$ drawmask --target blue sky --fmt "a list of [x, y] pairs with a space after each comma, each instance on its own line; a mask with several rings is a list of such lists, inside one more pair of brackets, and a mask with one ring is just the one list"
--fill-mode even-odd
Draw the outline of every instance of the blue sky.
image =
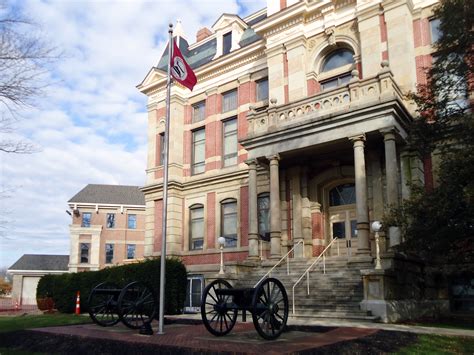
[[5, 223], [0, 226], [0, 267], [11, 266], [22, 254], [69, 254], [69, 230], [70, 218], [65, 212], [68, 200], [88, 183], [135, 185], [143, 185], [145, 180], [146, 158], [146, 98], [134, 87], [141, 82], [151, 67], [158, 62], [166, 42], [168, 23], [181, 19], [189, 43], [193, 43], [198, 29], [205, 26], [210, 27], [222, 13], [238, 13], [243, 17], [266, 6], [266, 0], [190, 0], [161, 0], [157, 1], [125, 0], [118, 1], [95, 0], [27, 0], [9, 2], [11, 6], [38, 24], [43, 39], [63, 52], [63, 56], [54, 66], [45, 79], [50, 83], [44, 95], [38, 99], [34, 108], [24, 109], [12, 137], [31, 142], [38, 147], [38, 152], [30, 155], [12, 155], [0, 154], [0, 182], [3, 191], [9, 191], [9, 197], [0, 199], [0, 212]]

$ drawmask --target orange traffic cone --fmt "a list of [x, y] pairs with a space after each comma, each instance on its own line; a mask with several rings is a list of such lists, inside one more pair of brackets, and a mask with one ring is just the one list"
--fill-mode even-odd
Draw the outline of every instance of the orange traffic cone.
[[80, 313], [80, 291], [77, 291], [76, 304], [75, 313], [76, 315], [80, 315], [81, 311]]

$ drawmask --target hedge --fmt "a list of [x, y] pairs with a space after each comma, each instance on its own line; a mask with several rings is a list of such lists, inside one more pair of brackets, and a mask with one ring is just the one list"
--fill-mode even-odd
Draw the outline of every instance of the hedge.
[[[157, 297], [159, 296], [160, 272], [160, 258], [156, 258], [133, 264], [111, 267], [96, 271], [89, 271], [74, 273], [68, 273], [60, 275], [46, 275], [41, 278], [38, 284], [36, 296], [38, 300], [48, 297], [52, 297], [54, 301], [56, 309], [63, 313], [73, 313], [75, 310], [76, 292], [80, 291], [81, 299], [80, 304], [82, 313], [88, 311], [87, 304], [88, 297], [92, 289], [101, 282], [111, 282], [116, 284], [121, 288], [133, 281], [140, 281], [145, 283], [153, 288]], [[174, 258], [167, 258], [166, 263], [165, 311], [165, 314], [177, 314], [181, 313], [185, 302], [187, 279], [186, 269], [181, 260]]]

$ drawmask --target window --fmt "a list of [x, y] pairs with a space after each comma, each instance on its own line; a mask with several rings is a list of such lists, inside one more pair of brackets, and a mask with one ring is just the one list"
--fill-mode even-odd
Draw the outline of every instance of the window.
[[233, 199], [228, 200], [224, 200], [221, 204], [221, 234], [225, 239], [224, 247], [237, 247], [237, 202]]
[[268, 77], [263, 79], [256, 82], [256, 95], [257, 93], [256, 101], [258, 101], [267, 100], [269, 95], [268, 81]]
[[137, 227], [137, 216], [134, 214], [129, 214], [128, 217], [128, 221], [127, 226], [128, 224], [128, 229], [136, 229]]
[[232, 32], [230, 32], [223, 35], [223, 55], [230, 53], [232, 45]]
[[440, 19], [436, 18], [429, 20], [430, 28], [431, 43], [433, 44], [438, 41], [441, 35], [441, 32], [439, 27], [440, 25]]
[[88, 243], [81, 243], [80, 246], [80, 263], [89, 263], [89, 256], [90, 244]]
[[135, 259], [136, 244], [127, 244], [127, 259]]
[[195, 174], [203, 173], [205, 170], [205, 129], [204, 128], [197, 130], [192, 133], [193, 138], [192, 145], [192, 173]]
[[192, 122], [197, 122], [201, 121], [205, 119], [205, 101], [202, 101], [192, 105]]
[[158, 165], [162, 165], [164, 164], [165, 156], [165, 137], [164, 132], [159, 134], [159, 148], [160, 146], [159, 160]]
[[194, 250], [203, 249], [204, 233], [204, 207], [201, 205], [197, 205], [190, 208], [190, 245], [189, 249]]
[[223, 163], [224, 167], [238, 164], [237, 163], [238, 148], [237, 135], [237, 119], [232, 119], [224, 122], [223, 125]]
[[82, 214], [82, 222], [81, 226], [84, 227], [90, 227], [91, 223], [91, 213], [87, 213], [87, 212]]
[[356, 204], [355, 195], [355, 184], [344, 184], [338, 186], [329, 191], [330, 206], [338, 206], [352, 204]]
[[232, 90], [222, 94], [223, 99], [222, 108], [222, 112], [226, 112], [234, 110], [238, 109], [237, 108], [237, 90]]
[[115, 214], [113, 213], [107, 213], [106, 222], [106, 227], [109, 228], [115, 228]]
[[105, 261], [106, 264], [110, 264], [113, 263], [114, 249], [114, 245], [112, 244], [106, 244], [106, 248]]
[[268, 241], [270, 241], [270, 198], [269, 193], [264, 193], [259, 195], [257, 200], [258, 214], [258, 232], [261, 239]]
[[350, 71], [353, 69], [354, 61], [353, 54], [350, 50], [346, 49], [338, 49], [327, 56], [322, 65], [321, 73], [329, 72], [336, 69], [340, 69], [342, 73], [336, 75], [326, 80], [321, 80], [321, 86], [322, 90], [328, 90], [344, 85], [348, 84], [351, 79], [351, 75]]

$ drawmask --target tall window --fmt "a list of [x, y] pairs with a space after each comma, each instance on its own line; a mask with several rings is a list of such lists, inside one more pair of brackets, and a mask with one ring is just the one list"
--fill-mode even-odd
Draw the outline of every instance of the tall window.
[[232, 32], [230, 32], [223, 35], [223, 55], [230, 53], [232, 45]]
[[430, 30], [431, 42], [433, 44], [438, 41], [441, 35], [441, 32], [439, 27], [440, 25], [440, 19], [438, 18], [434, 18], [429, 21], [430, 26]]
[[221, 203], [221, 234], [225, 239], [224, 247], [237, 247], [237, 201], [234, 199], [229, 199], [225, 200]]
[[237, 119], [232, 119], [230, 120], [224, 121], [223, 126], [223, 163], [224, 167], [238, 164], [237, 163], [238, 147], [237, 136]]
[[164, 132], [159, 134], [159, 147], [160, 145], [159, 160], [158, 165], [162, 165], [164, 164], [165, 156], [165, 137]]
[[113, 213], [107, 213], [106, 222], [106, 227], [109, 228], [115, 228], [115, 214]]
[[238, 105], [237, 104], [237, 97], [238, 97], [236, 88], [232, 90], [222, 94], [222, 101], [223, 99], [222, 106], [222, 112], [226, 112], [234, 110], [236, 110]]
[[195, 174], [203, 173], [205, 170], [205, 129], [203, 128], [193, 132], [192, 135], [193, 139], [192, 144], [192, 173]]
[[346, 49], [338, 49], [327, 56], [322, 66], [321, 73], [328, 72], [336, 69], [340, 69], [341, 73], [321, 82], [321, 86], [323, 90], [329, 90], [343, 85], [348, 84], [351, 78], [351, 73], [350, 73], [353, 68], [354, 61], [353, 54], [350, 50]]
[[127, 244], [127, 259], [133, 259], [135, 258], [136, 246], [135, 244]]
[[134, 214], [129, 214], [128, 217], [127, 226], [128, 224], [128, 229], [136, 229], [137, 227], [137, 216]]
[[80, 263], [89, 263], [89, 257], [90, 243], [81, 243], [80, 246]]
[[105, 258], [105, 262], [106, 264], [110, 264], [113, 263], [114, 251], [114, 245], [112, 244], [106, 244], [106, 248], [105, 253], [106, 251]]
[[197, 122], [201, 121], [205, 119], [205, 101], [202, 101], [192, 105], [192, 122]]
[[190, 249], [192, 250], [203, 249], [204, 233], [204, 207], [201, 205], [195, 205], [190, 208]]
[[258, 101], [267, 100], [269, 95], [268, 78], [264, 78], [256, 82], [256, 91], [257, 95], [256, 100]]
[[82, 221], [81, 226], [84, 227], [90, 227], [91, 223], [91, 213], [85, 212], [87, 213], [82, 213]]
[[270, 197], [269, 193], [263, 193], [258, 196], [257, 204], [258, 206], [258, 232], [261, 239], [268, 241], [270, 240]]

